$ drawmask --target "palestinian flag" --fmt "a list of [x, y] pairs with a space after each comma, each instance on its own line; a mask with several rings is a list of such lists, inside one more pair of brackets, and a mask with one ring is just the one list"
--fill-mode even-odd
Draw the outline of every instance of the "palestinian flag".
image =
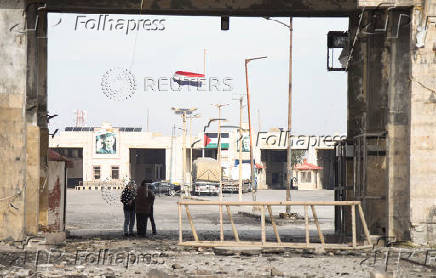
[[176, 71], [174, 75], [173, 76], [173, 81], [177, 83], [181, 86], [186, 85], [188, 85], [196, 87], [201, 87], [202, 85], [201, 79], [202, 79], [206, 76], [203, 74], [196, 73], [184, 71]]
[[[218, 147], [218, 133], [205, 133], [204, 136], [204, 147], [208, 149], [217, 149]], [[221, 133], [221, 149], [228, 149], [229, 147], [229, 133]]]

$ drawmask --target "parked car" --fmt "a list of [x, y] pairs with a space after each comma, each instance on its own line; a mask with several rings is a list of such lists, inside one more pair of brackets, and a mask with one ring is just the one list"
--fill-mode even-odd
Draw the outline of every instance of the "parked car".
[[155, 195], [159, 195], [164, 194], [168, 196], [173, 196], [177, 193], [180, 192], [180, 186], [170, 183], [166, 181], [156, 181], [158, 182], [154, 182], [150, 185], [151, 189]]

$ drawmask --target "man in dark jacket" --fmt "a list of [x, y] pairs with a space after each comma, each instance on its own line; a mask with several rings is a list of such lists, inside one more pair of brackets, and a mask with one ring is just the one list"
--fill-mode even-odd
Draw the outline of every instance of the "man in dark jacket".
[[125, 237], [126, 236], [132, 236], [133, 234], [133, 229], [135, 222], [135, 204], [136, 190], [135, 185], [133, 182], [129, 182], [129, 183], [123, 190], [121, 196], [121, 202], [123, 203], [124, 219], [124, 225], [123, 229]]
[[137, 232], [138, 236], [146, 236], [147, 225], [148, 219], [152, 214], [153, 210], [153, 206], [155, 197], [152, 191], [148, 189], [148, 185], [153, 181], [145, 179], [137, 189], [137, 196], [135, 202], [136, 215], [137, 225]]

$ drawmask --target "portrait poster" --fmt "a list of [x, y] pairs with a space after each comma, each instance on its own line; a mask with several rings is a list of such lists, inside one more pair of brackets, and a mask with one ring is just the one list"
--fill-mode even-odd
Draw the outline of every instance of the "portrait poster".
[[95, 130], [95, 136], [94, 140], [95, 146], [95, 154], [102, 155], [116, 155], [118, 150], [118, 134], [112, 129], [100, 128]]

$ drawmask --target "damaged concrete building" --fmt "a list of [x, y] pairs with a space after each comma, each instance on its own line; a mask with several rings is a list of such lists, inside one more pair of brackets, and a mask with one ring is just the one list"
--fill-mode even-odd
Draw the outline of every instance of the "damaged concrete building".
[[[378, 0], [293, 0], [271, 1], [264, 0], [168, 1], [106, 0], [84, 1], [43, 0], [37, 1], [14, 0], [2, 0], [0, 4], [0, 125], [2, 132], [0, 139], [1, 175], [0, 198], [0, 240], [20, 240], [39, 231], [55, 232], [56, 228], [50, 230], [44, 216], [50, 208], [47, 188], [43, 185], [49, 179], [47, 109], [47, 55], [47, 12], [157, 14], [180, 15], [241, 16], [340, 16], [349, 17], [347, 66], [348, 78], [348, 121], [347, 140], [337, 147], [338, 158], [337, 199], [361, 200], [371, 233], [422, 244], [435, 243], [436, 239], [436, 91], [436, 2], [431, 0], [398, 0], [394, 1]], [[347, 223], [348, 219], [345, 212], [340, 223]]]

